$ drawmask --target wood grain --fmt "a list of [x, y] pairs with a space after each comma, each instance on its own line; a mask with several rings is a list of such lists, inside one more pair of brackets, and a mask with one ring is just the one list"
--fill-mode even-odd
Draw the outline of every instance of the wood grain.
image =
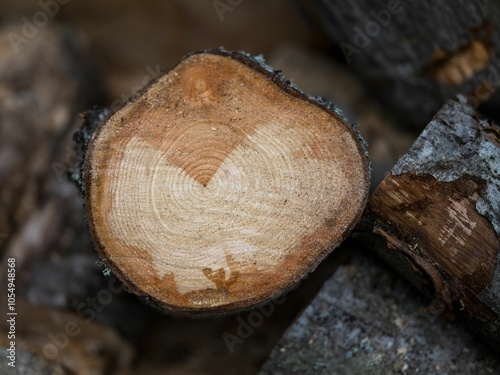
[[218, 51], [190, 55], [104, 122], [91, 141], [85, 164], [87, 213], [95, 244], [103, 257], [132, 289], [171, 310], [189, 312], [217, 312], [249, 306], [261, 302], [287, 290], [344, 239], [359, 217], [366, 199], [368, 185], [367, 158], [356, 134], [338, 115], [285, 84], [280, 78], [246, 55]]
[[406, 154], [399, 160], [390, 173], [374, 192], [368, 204], [361, 231], [369, 231], [363, 237], [367, 243], [417, 287], [443, 305], [446, 317], [462, 320], [496, 349], [500, 349], [500, 269], [499, 265], [500, 237], [500, 136], [500, 127], [476, 113], [466, 102], [465, 98], [460, 97], [447, 103], [429, 124]]

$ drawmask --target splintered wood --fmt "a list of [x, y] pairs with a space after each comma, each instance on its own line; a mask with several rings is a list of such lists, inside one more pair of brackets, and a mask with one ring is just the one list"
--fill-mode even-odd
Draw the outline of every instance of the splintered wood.
[[87, 216], [95, 245], [102, 257], [132, 291], [167, 309], [187, 313], [224, 312], [250, 306], [285, 292], [310, 271], [349, 234], [361, 215], [367, 196], [369, 181], [367, 157], [356, 132], [333, 110], [301, 93], [260, 61], [244, 54], [216, 50], [191, 54], [104, 121], [91, 139], [85, 162], [85, 187]]
[[375, 191], [368, 204], [363, 227], [373, 233], [364, 239], [418, 287], [423, 290], [444, 306], [448, 317], [459, 317], [467, 322], [491, 344], [500, 348], [500, 267], [499, 263], [500, 237], [500, 127], [481, 117], [470, 107], [466, 105], [464, 97], [446, 104], [430, 123], [409, 151], [399, 161], [391, 172]]

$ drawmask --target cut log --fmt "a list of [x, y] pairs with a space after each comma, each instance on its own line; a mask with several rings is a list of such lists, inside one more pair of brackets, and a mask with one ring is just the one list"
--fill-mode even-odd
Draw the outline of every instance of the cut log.
[[[460, 93], [466, 94], [471, 104], [475, 106], [489, 98], [498, 87], [500, 75], [500, 45], [499, 34], [494, 31], [500, 29], [500, 7], [498, 2], [481, 0], [458, 0], [451, 6], [446, 2], [425, 1], [347, 0], [298, 0], [315, 15], [326, 31], [342, 50], [347, 62], [352, 63], [361, 74], [373, 83], [375, 88], [381, 92], [380, 98], [404, 119], [422, 129], [446, 101]], [[498, 108], [499, 97], [495, 94], [495, 102]]]
[[402, 157], [371, 197], [361, 227], [366, 233], [365, 239], [384, 258], [419, 288], [432, 296], [450, 318], [456, 317], [464, 321], [496, 348], [500, 350], [500, 265], [499, 261], [500, 241], [500, 127], [481, 117], [465, 103], [464, 97], [446, 104], [426, 128], [406, 155]]
[[94, 243], [101, 256], [132, 291], [169, 310], [189, 313], [226, 312], [260, 303], [286, 291], [311, 270], [348, 235], [363, 211], [369, 184], [368, 161], [358, 133], [324, 102], [307, 97], [261, 61], [242, 53], [232, 53], [219, 49], [190, 54], [173, 69], [145, 88], [142, 92], [104, 120], [90, 142], [84, 165], [86, 213]]

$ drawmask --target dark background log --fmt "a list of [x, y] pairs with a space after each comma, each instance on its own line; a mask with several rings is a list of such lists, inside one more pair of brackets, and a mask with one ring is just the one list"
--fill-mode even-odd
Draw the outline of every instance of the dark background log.
[[[40, 38], [35, 40], [26, 48], [16, 53], [8, 41], [8, 34], [15, 29], [12, 25], [1, 30], [0, 91], [0, 109], [1, 117], [0, 140], [0, 205], [0, 233], [4, 234], [0, 247], [3, 258], [17, 257], [17, 286], [28, 295], [33, 291], [34, 299], [60, 307], [69, 305], [69, 289], [74, 293], [80, 289], [82, 296], [89, 291], [76, 280], [67, 276], [81, 274], [92, 279], [94, 254], [88, 249], [90, 243], [85, 231], [85, 224], [79, 208], [81, 204], [77, 189], [67, 180], [67, 174], [75, 158], [72, 146], [72, 136], [78, 125], [78, 112], [99, 98], [99, 84], [94, 68], [83, 56], [83, 47], [77, 35], [65, 29], [45, 29], [40, 32]], [[58, 262], [72, 263], [75, 267], [68, 273], [61, 272]], [[64, 249], [72, 249], [71, 255], [67, 253], [64, 259], [54, 259], [49, 255], [64, 253]], [[53, 278], [46, 278], [49, 273]]]
[[[458, 93], [466, 95], [471, 103], [476, 106], [490, 97], [500, 84], [500, 33], [500, 6], [497, 1], [483, 0], [446, 2], [424, 1], [406, 1], [364, 0], [358, 1], [315, 0], [298, 2], [319, 21], [335, 43], [340, 47], [348, 63], [352, 63], [359, 73], [366, 77], [380, 94], [386, 104], [399, 114], [401, 119], [422, 129], [444, 102]], [[500, 99], [496, 94], [487, 106], [499, 105]]]
[[369, 201], [362, 230], [373, 232], [365, 237], [365, 241], [370, 245], [384, 258], [420, 289], [442, 303], [448, 317], [461, 319], [496, 349], [500, 350], [500, 134], [500, 128], [489, 120], [482, 118], [461, 97], [456, 101], [450, 101], [440, 110], [411, 148], [398, 162], [390, 173], [375, 191]]
[[[41, 373], [62, 374], [103, 375], [108, 373], [127, 375], [131, 374], [129, 370], [134, 357], [133, 347], [112, 328], [95, 322], [88, 322], [85, 318], [73, 313], [66, 312], [52, 308], [42, 307], [30, 304], [19, 298], [16, 303], [19, 313], [16, 317], [16, 344], [20, 357], [16, 367], [18, 372], [11, 371], [16, 374], [34, 374]], [[0, 342], [3, 347], [10, 347], [4, 343], [5, 337], [1, 337]], [[0, 325], [3, 331], [6, 327], [7, 323], [5, 319]], [[1, 374], [10, 374], [9, 367], [5, 365], [5, 371]]]
[[311, 375], [344, 374], [355, 375], [372, 374], [376, 375], [397, 374], [427, 374], [431, 375], [452, 374], [498, 374], [500, 363], [497, 355], [471, 334], [442, 318], [441, 311], [422, 308], [427, 302], [414, 288], [372, 255], [357, 248], [349, 265], [342, 266], [325, 284], [314, 300], [285, 333], [260, 371], [258, 375]]

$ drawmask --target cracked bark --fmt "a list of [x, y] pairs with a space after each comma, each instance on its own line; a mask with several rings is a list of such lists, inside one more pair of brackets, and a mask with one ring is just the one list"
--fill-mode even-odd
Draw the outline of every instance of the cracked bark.
[[463, 321], [495, 348], [500, 350], [500, 266], [499, 261], [500, 239], [500, 127], [479, 115], [461, 98], [447, 103], [437, 114], [410, 149], [398, 162], [370, 198], [360, 229], [361, 237], [385, 259], [417, 287], [435, 299], [435, 303], [448, 317]]
[[[445, 102], [459, 93], [466, 94], [474, 106], [488, 99], [496, 89], [500, 80], [500, 43], [498, 31], [500, 27], [500, 6], [496, 1], [480, 0], [468, 1], [462, 0], [454, 2], [452, 7], [449, 3], [428, 0], [415, 2], [408, 1], [364, 0], [354, 2], [345, 0], [341, 1], [315, 0], [310, 2], [302, 1], [304, 8], [309, 10], [333, 40], [342, 48], [348, 62], [352, 62], [359, 72], [373, 83], [375, 89], [380, 90], [382, 100], [404, 119], [422, 129]], [[499, 104], [499, 99], [496, 95], [492, 102]]]

